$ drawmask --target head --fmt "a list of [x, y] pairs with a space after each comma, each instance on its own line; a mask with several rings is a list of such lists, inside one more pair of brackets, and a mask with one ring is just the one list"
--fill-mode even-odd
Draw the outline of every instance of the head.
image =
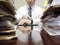
[[30, 5], [30, 7], [33, 6], [35, 4], [35, 0], [26, 0], [26, 1], [29, 7]]

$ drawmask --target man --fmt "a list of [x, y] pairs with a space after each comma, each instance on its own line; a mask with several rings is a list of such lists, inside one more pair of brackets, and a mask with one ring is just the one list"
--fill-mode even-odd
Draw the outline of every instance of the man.
[[[29, 34], [24, 33], [19, 29], [16, 30], [16, 34], [18, 38], [21, 42], [25, 42], [24, 43], [23, 45], [26, 45], [24, 44], [28, 42], [28, 38], [32, 37], [31, 38], [33, 43], [35, 43], [35, 45], [41, 44], [40, 43], [41, 39], [40, 35], [41, 27], [42, 23], [40, 21], [42, 20], [40, 19], [42, 16], [42, 9], [39, 7], [35, 5], [35, 1], [37, 0], [26, 0], [27, 3], [28, 4], [20, 8], [17, 12], [16, 17], [19, 23], [21, 19], [22, 21], [22, 18], [26, 19], [31, 18], [29, 19], [33, 20], [33, 24], [37, 24], [39, 25], [35, 27], [34, 25], [33, 30], [29, 30], [31, 31], [31, 36], [30, 37], [28, 36]], [[24, 19], [24, 21], [25, 21], [25, 20]]]

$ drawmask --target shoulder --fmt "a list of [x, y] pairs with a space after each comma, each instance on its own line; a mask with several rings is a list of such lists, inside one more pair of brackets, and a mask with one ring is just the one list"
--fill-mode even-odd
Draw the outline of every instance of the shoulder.
[[41, 10], [42, 10], [42, 8], [36, 5], [35, 4], [35, 8]]
[[35, 6], [35, 10], [39, 12], [42, 12], [42, 8], [36, 5]]
[[25, 10], [26, 6], [22, 6], [16, 11], [20, 11]]
[[42, 8], [36, 5], [35, 4], [35, 9], [37, 12], [41, 12], [42, 14]]
[[25, 7], [27, 6], [23, 6], [19, 8], [19, 10], [27, 8]]

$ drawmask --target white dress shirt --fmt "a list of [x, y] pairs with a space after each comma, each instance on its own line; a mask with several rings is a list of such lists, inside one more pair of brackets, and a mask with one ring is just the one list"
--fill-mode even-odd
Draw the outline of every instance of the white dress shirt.
[[[40, 23], [41, 19], [40, 19], [42, 16], [42, 9], [39, 7], [35, 5], [33, 6], [32, 7], [32, 15], [33, 23], [36, 24], [42, 24]], [[23, 15], [28, 15], [28, 13], [29, 9], [28, 11], [29, 6], [25, 5], [27, 6], [24, 6], [18, 9], [16, 16], [17, 20], [21, 21], [20, 20]], [[36, 27], [34, 27], [35, 29], [36, 31]], [[40, 30], [40, 27], [39, 28]]]
[[[39, 7], [35, 5], [33, 6], [32, 7], [32, 16], [33, 22], [34, 24], [38, 24], [40, 26], [34, 26], [32, 32], [32, 39], [36, 42], [40, 41], [41, 39], [40, 32], [42, 28], [41, 29], [42, 25], [40, 17], [41, 19], [42, 16], [42, 9]], [[22, 7], [18, 9], [16, 16], [16, 17], [18, 21], [22, 19], [20, 18], [24, 15], [28, 15], [28, 13], [29, 9], [28, 11], [29, 6], [25, 5], [27, 6], [22, 6]], [[19, 36], [19, 33], [18, 35], [19, 31], [16, 31], [18, 36]], [[27, 35], [26, 38], [27, 38], [28, 38]], [[25, 42], [26, 42], [27, 39], [26, 39]], [[20, 30], [20, 32], [21, 32], [21, 31]], [[25, 34], [24, 33], [24, 35], [25, 35]], [[22, 37], [22, 36], [21, 35], [21, 37]]]

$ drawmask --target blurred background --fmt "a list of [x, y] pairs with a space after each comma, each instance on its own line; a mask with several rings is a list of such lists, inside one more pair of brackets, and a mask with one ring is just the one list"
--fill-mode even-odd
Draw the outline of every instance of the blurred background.
[[[26, 4], [26, 0], [15, 0], [15, 5], [16, 9], [19, 9], [19, 7], [24, 6]], [[45, 0], [36, 0], [36, 5], [41, 6], [39, 7], [43, 8], [43, 5]]]

